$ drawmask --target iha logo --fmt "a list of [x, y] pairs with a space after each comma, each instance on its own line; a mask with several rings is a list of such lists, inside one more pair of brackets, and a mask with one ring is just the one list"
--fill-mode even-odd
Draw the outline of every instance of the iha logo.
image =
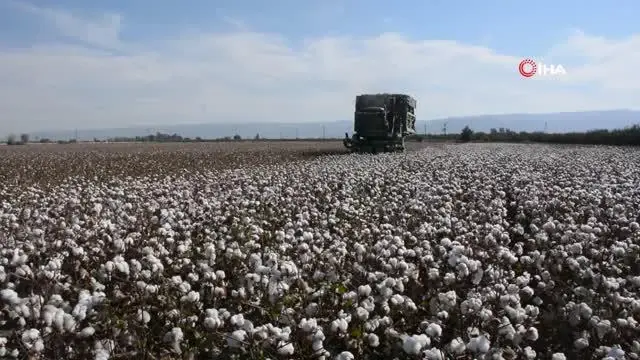
[[556, 65], [552, 64], [548, 65], [541, 62], [536, 62], [530, 59], [523, 59], [519, 64], [518, 70], [521, 75], [526, 78], [530, 78], [536, 75], [540, 76], [557, 75], [566, 75], [566, 71], [562, 65]]

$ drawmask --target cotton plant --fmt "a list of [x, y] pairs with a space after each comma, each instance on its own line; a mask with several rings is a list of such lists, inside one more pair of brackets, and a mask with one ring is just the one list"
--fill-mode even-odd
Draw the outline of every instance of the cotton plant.
[[[325, 156], [287, 163], [275, 163], [261, 152], [229, 153], [232, 158], [256, 164], [214, 171], [177, 164], [174, 159], [188, 157], [205, 163], [218, 156], [205, 153], [156, 154], [157, 169], [128, 176], [107, 176], [114, 162], [124, 170], [149, 167], [147, 154], [135, 153], [120, 157], [107, 154], [76, 161], [104, 174], [74, 176], [49, 186], [7, 182], [0, 187], [0, 355], [17, 358], [24, 356], [109, 359], [149, 353], [166, 359], [198, 356], [282, 358], [363, 359], [380, 357], [442, 359], [460, 357], [489, 358], [579, 358], [640, 359], [638, 315], [640, 308], [640, 278], [634, 269], [640, 252], [640, 194], [640, 152], [629, 149], [495, 144], [448, 145], [402, 154]], [[50, 164], [74, 154], [50, 154]], [[171, 165], [182, 169], [171, 174], [159, 167]]]

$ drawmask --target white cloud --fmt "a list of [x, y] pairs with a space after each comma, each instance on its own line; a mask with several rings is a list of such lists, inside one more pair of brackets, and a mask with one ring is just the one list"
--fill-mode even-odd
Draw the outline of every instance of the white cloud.
[[0, 49], [0, 112], [3, 116], [0, 132], [32, 131], [37, 129], [114, 127], [130, 125], [241, 121], [328, 121], [351, 118], [354, 95], [365, 92], [407, 92], [418, 98], [418, 117], [422, 119], [473, 114], [565, 111], [637, 107], [640, 76], [634, 69], [640, 62], [640, 35], [618, 40], [595, 37], [576, 32], [562, 43], [550, 45], [548, 54], [539, 54], [565, 66], [569, 74], [563, 79], [552, 78], [524, 79], [517, 74], [517, 64], [523, 57], [537, 54], [501, 54], [489, 48], [451, 41], [411, 40], [399, 34], [388, 33], [368, 38], [339, 37], [311, 38], [295, 45], [282, 35], [254, 32], [240, 28], [232, 32], [191, 34], [144, 44], [125, 42], [120, 36], [123, 17], [111, 14], [91, 19], [79, 17], [67, 12], [14, 3], [15, 7], [32, 14], [65, 37], [74, 39], [81, 44], [41, 44], [29, 47]]

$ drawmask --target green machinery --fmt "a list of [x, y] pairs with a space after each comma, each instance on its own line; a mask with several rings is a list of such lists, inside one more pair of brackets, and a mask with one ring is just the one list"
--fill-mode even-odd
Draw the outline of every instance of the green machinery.
[[415, 115], [416, 101], [413, 97], [403, 94], [364, 94], [356, 97], [354, 119], [354, 132], [351, 138], [345, 133], [344, 146], [354, 152], [401, 152], [405, 150], [405, 138], [416, 133], [415, 124], [416, 119]]

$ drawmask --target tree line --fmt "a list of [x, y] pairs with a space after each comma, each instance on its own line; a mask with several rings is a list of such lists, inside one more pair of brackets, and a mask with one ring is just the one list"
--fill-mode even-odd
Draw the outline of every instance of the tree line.
[[[505, 128], [492, 129], [488, 132], [474, 131], [467, 125], [460, 133], [446, 134], [417, 134], [409, 137], [407, 141], [427, 141], [431, 140], [442, 141], [483, 142], [527, 142], [561, 144], [623, 145], [640, 146], [640, 124], [621, 129], [609, 130], [605, 129], [582, 132], [551, 133], [545, 132], [518, 132]], [[243, 139], [239, 134], [211, 139], [206, 139], [199, 137], [191, 138], [182, 136], [176, 133], [168, 134], [160, 132], [144, 136], [126, 137], [115, 137], [104, 140], [94, 139], [94, 142], [204, 142], [258, 140], [265, 141], [323, 140], [319, 138], [313, 139], [266, 139], [257, 134], [251, 139]], [[19, 138], [12, 134], [7, 138], [6, 145], [21, 145], [31, 142], [28, 134], [21, 134]], [[58, 140], [57, 143], [76, 143], [77, 139]], [[34, 142], [45, 143], [51, 143], [55, 142], [48, 139], [39, 139]], [[326, 140], [341, 140], [327, 138]]]
[[474, 131], [467, 125], [460, 133], [448, 134], [437, 134], [417, 135], [413, 137], [416, 141], [431, 140], [446, 140], [468, 142], [529, 142], [540, 143], [563, 144], [604, 145], [615, 145], [640, 146], [640, 125], [635, 125], [621, 129], [613, 129], [615, 130], [602, 129], [583, 132], [550, 133], [546, 132], [517, 132], [506, 128], [492, 129], [488, 132]]

